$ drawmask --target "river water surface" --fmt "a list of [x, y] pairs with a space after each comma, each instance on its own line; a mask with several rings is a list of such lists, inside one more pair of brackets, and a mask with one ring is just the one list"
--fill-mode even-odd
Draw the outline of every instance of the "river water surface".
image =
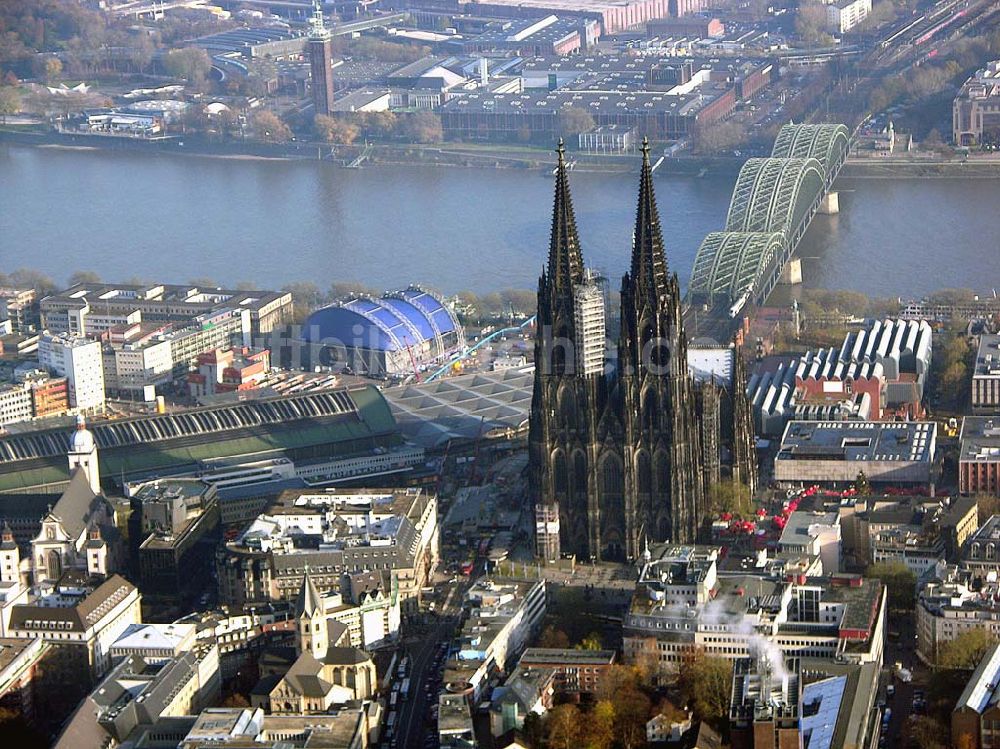
[[[270, 289], [293, 281], [313, 281], [323, 289], [335, 281], [356, 281], [386, 289], [417, 281], [450, 293], [467, 289], [478, 293], [507, 288], [534, 288], [547, 251], [552, 195], [552, 178], [537, 171], [412, 167], [369, 167], [351, 171], [313, 162], [200, 158], [108, 151], [87, 151], [0, 146], [0, 272], [31, 266], [62, 282], [75, 270], [93, 270], [105, 279], [143, 278], [179, 282], [208, 277], [228, 286], [243, 281]], [[914, 179], [840, 179], [841, 215], [816, 218], [800, 249], [807, 285], [858, 290], [872, 294], [915, 296], [944, 286], [963, 286], [985, 291], [1000, 285], [1000, 180]], [[627, 268], [638, 175], [572, 173], [572, 193], [586, 261], [616, 279]], [[681, 177], [658, 171], [656, 187], [670, 264], [685, 284], [702, 236], [723, 226], [735, 176]]]

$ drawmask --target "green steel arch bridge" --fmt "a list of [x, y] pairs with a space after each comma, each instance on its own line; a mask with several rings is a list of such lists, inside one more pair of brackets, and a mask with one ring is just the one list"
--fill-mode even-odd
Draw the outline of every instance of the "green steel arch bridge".
[[851, 136], [846, 126], [834, 124], [787, 124], [781, 128], [769, 158], [750, 158], [742, 168], [734, 188], [724, 230], [712, 232], [705, 237], [696, 255], [686, 301], [687, 328], [695, 336], [711, 336], [720, 341], [729, 341], [741, 311], [748, 305], [762, 305], [777, 283], [812, 220], [829, 194], [847, 156]]

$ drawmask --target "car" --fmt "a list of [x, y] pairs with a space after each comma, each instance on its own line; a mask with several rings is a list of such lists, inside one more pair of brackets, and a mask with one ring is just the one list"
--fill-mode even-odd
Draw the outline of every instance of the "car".
[[891, 684], [889, 684], [886, 689], [886, 693], [887, 697], [891, 698], [894, 696], [895, 690], [895, 686]]

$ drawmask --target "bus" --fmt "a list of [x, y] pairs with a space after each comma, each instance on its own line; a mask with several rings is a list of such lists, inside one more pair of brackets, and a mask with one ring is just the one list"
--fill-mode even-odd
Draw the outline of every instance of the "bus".
[[410, 683], [410, 679], [408, 678], [403, 680], [400, 690], [401, 697], [405, 700], [408, 695]]
[[393, 710], [396, 708], [399, 695], [398, 690], [394, 690], [391, 694], [390, 701], [390, 709]]
[[409, 656], [404, 656], [398, 668], [397, 675], [401, 678], [406, 676], [408, 671], [409, 663]]
[[396, 720], [396, 713], [391, 711], [386, 722], [385, 739], [391, 739], [394, 733]]

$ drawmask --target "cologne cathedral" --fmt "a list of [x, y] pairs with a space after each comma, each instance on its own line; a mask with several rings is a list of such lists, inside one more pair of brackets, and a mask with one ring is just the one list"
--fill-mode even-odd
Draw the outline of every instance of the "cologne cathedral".
[[[722, 418], [723, 389], [711, 381], [696, 384], [689, 373], [678, 276], [668, 272], [647, 144], [644, 148], [630, 269], [622, 278], [620, 332], [616, 347], [607, 345], [605, 294], [598, 278], [584, 264], [572, 205], [563, 148], [560, 142], [548, 263], [539, 279], [534, 384], [530, 418], [529, 471], [537, 522], [539, 554], [551, 560], [560, 553], [574, 553], [578, 559], [637, 560], [647, 542], [694, 543], [707, 512], [706, 489], [719, 480], [721, 432], [745, 431], [746, 411], [740, 383], [733, 382], [729, 419]], [[732, 477], [746, 481], [753, 455], [745, 456], [745, 433], [732, 440], [741, 469], [734, 468]], [[722, 422], [740, 420], [740, 429], [722, 430]], [[734, 365], [737, 380], [742, 377], [742, 368]]]

